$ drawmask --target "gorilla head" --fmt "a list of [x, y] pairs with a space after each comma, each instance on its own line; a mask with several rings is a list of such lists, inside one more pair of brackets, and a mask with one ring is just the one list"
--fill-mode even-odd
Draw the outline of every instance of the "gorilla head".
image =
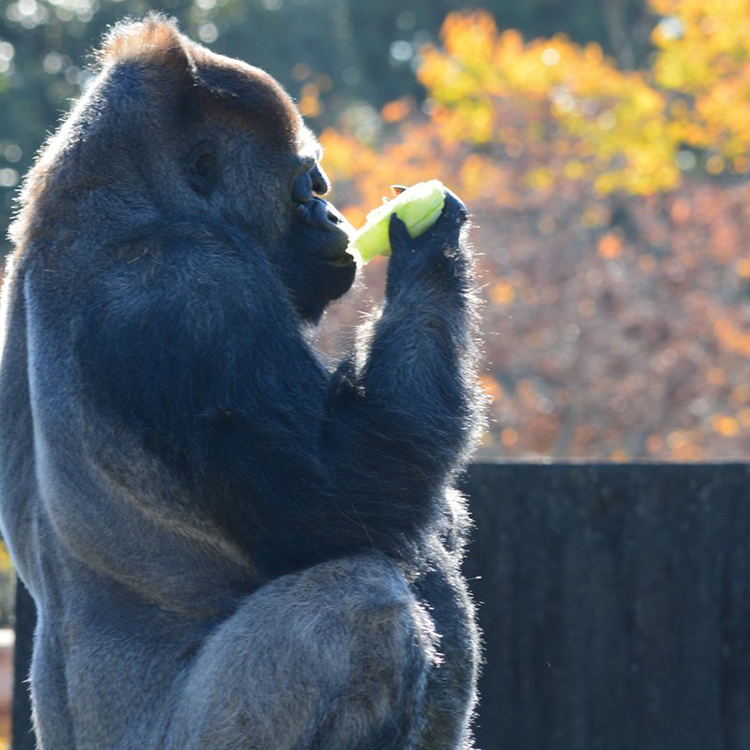
[[[64, 175], [68, 194], [80, 208], [82, 197], [106, 183], [108, 207], [119, 214], [108, 225], [122, 227], [124, 219], [147, 224], [154, 207], [168, 217], [232, 228], [242, 235], [241, 240], [267, 256], [287, 288], [292, 303], [303, 320], [317, 322], [327, 304], [345, 293], [352, 284], [356, 268], [353, 257], [346, 252], [350, 224], [324, 197], [330, 184], [319, 163], [323, 152], [287, 93], [271, 76], [256, 67], [214, 53], [179, 33], [174, 23], [154, 14], [142, 22], [115, 27], [98, 53], [100, 74], [56, 137], [70, 153], [85, 145], [87, 160], [57, 159], [56, 165], [40, 162], [27, 181], [24, 199], [43, 197], [51, 179]], [[13, 231], [17, 237], [22, 234], [23, 215]], [[110, 179], [104, 178], [102, 164], [107, 164]], [[102, 159], [88, 158], [99, 149]], [[46, 153], [57, 151], [52, 143]]]

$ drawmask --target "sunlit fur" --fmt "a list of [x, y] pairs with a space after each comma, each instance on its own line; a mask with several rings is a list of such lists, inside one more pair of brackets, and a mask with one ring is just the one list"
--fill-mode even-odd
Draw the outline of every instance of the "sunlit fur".
[[[302, 219], [290, 196], [301, 158], [316, 148], [287, 93], [264, 72], [196, 46], [160, 15], [115, 27], [104, 43], [93, 83], [43, 150], [26, 181], [11, 234], [16, 246], [4, 287], [0, 395], [0, 485], [2, 533], [39, 610], [30, 680], [38, 745], [43, 750], [450, 750], [469, 748], [479, 650], [473, 608], [459, 569], [467, 523], [463, 500], [452, 487], [476, 440], [481, 402], [474, 375], [473, 278], [468, 248], [458, 239], [466, 216], [460, 201], [448, 194], [444, 215], [428, 233], [413, 241], [402, 224], [393, 223], [386, 303], [362, 329], [357, 346], [332, 373], [308, 346], [303, 327], [352, 284], [353, 266], [325, 260], [342, 251], [340, 231]], [[221, 167], [216, 182], [196, 191], [188, 155], [205, 141]]]

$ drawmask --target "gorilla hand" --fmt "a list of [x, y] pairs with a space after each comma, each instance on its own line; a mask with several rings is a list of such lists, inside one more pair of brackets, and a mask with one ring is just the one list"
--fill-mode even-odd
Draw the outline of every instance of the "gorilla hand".
[[426, 272], [431, 279], [436, 273], [452, 273], [459, 290], [464, 289], [467, 282], [466, 274], [470, 272], [467, 266], [468, 250], [460, 245], [460, 233], [467, 220], [468, 214], [465, 205], [452, 191], [445, 189], [445, 205], [441, 215], [435, 224], [423, 234], [415, 238], [411, 237], [405, 224], [395, 214], [390, 217], [389, 235], [393, 251], [388, 270], [388, 296], [397, 293], [402, 278], [416, 274], [420, 276]]

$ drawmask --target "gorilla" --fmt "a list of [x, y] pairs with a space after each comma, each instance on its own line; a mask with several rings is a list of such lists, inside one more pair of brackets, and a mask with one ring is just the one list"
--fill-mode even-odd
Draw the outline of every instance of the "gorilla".
[[392, 247], [383, 306], [363, 323], [355, 345], [334, 368], [313, 351], [308, 334], [328, 304], [348, 291], [355, 275], [345, 220], [323, 197], [329, 189], [319, 146], [284, 89], [264, 71], [204, 49], [181, 34], [170, 19], [155, 15], [113, 27], [99, 51], [97, 76], [41, 153], [25, 181], [11, 235], [15, 245], [4, 288], [0, 390], [0, 483], [2, 533], [39, 612], [30, 680], [38, 747], [44, 750], [450, 750], [470, 748], [479, 654], [474, 608], [459, 567], [469, 519], [455, 483], [476, 441], [483, 403], [476, 381], [475, 282], [465, 235], [466, 210], [450, 192], [438, 223], [415, 240], [397, 218], [389, 224]]

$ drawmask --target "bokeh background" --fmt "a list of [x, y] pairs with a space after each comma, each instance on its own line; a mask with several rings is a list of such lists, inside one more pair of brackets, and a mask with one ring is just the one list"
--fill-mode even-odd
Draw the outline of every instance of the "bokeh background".
[[[295, 98], [326, 149], [323, 165], [335, 183], [333, 199], [356, 226], [391, 185], [438, 177], [461, 195], [473, 212], [483, 294], [483, 383], [494, 401], [480, 457], [697, 460], [747, 457], [750, 452], [750, 26], [749, 0], [490, 0], [478, 6], [451, 0], [380, 0], [376, 3], [351, 0], [166, 0], [157, 5], [135, 0], [18, 0], [0, 3], [0, 227], [8, 223], [15, 191], [37, 148], [90, 79], [89, 56], [108, 24], [158, 8], [177, 17], [184, 31], [216, 50], [266, 68]], [[367, 284], [329, 312], [320, 337], [321, 348], [332, 354], [347, 345], [363, 310], [380, 299], [385, 260], [375, 260], [364, 273]]]
[[[441, 177], [471, 208], [482, 289], [483, 383], [493, 403], [479, 458], [697, 461], [748, 458], [750, 447], [750, 0], [489, 0], [478, 5], [452, 0], [247, 0], [165, 0], [160, 4], [129, 0], [0, 0], [0, 229], [8, 225], [18, 184], [42, 142], [90, 79], [90, 53], [109, 24], [157, 8], [177, 17], [184, 31], [219, 52], [244, 59], [269, 71], [290, 91], [325, 147], [324, 167], [334, 182], [333, 200], [356, 226], [389, 192], [388, 185]], [[318, 338], [321, 350], [333, 356], [347, 346], [363, 313], [382, 298], [385, 259], [376, 259], [364, 270], [363, 283], [328, 313]], [[9, 624], [13, 579], [7, 555], [0, 549], [0, 626]], [[8, 729], [0, 705], [0, 748]], [[0, 253], [11, 251], [2, 237]]]

